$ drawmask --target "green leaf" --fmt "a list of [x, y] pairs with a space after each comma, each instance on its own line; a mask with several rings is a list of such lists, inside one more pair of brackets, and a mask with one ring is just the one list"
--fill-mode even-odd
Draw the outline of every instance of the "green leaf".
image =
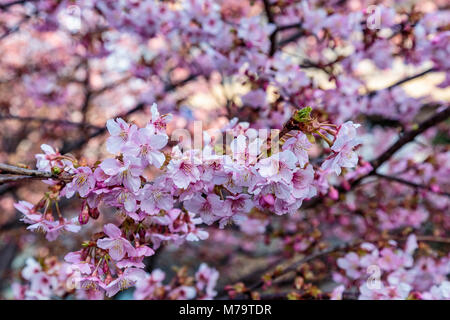
[[310, 114], [312, 110], [312, 108], [308, 106], [297, 111], [296, 112], [293, 117], [294, 120], [298, 122], [305, 122], [310, 120]]

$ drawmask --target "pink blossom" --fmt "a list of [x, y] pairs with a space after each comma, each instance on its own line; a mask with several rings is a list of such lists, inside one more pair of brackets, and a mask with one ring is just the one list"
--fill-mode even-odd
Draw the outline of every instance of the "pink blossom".
[[304, 169], [296, 169], [293, 174], [291, 184], [292, 182], [292, 194], [295, 198], [300, 199], [311, 198], [317, 194], [316, 187], [312, 186], [314, 179], [314, 171], [311, 165], [307, 165]]
[[131, 192], [125, 188], [117, 187], [119, 188], [114, 188], [110, 190], [108, 194], [104, 196], [104, 201], [110, 205], [118, 207], [123, 207], [128, 215], [132, 217], [136, 220], [141, 220], [136, 218], [136, 211], [138, 207], [135, 193]]
[[26, 263], [26, 265], [22, 270], [21, 274], [25, 279], [30, 280], [34, 277], [41, 272], [42, 268], [40, 264], [33, 258], [27, 258]]
[[[385, 248], [380, 251], [380, 257], [378, 261], [378, 265], [384, 270], [388, 271], [397, 269], [401, 266], [406, 262], [404, 257], [400, 252], [396, 253], [392, 249], [388, 248]], [[405, 266], [410, 266], [409, 263]]]
[[76, 233], [80, 231], [81, 227], [79, 224], [78, 219], [76, 216], [75, 218], [69, 219], [61, 218], [57, 223], [56, 221], [52, 223], [51, 224], [47, 231], [46, 239], [50, 241], [54, 241], [62, 232], [66, 231], [74, 233]]
[[231, 142], [230, 147], [232, 154], [232, 160], [241, 165], [246, 164], [244, 165], [256, 163], [258, 155], [261, 153], [262, 142], [258, 137], [252, 141], [248, 141], [248, 137], [242, 134], [240, 134]]
[[132, 268], [127, 268], [119, 277], [107, 285], [105, 289], [108, 297], [114, 296], [118, 292], [125, 289], [129, 288], [133, 286], [140, 280], [144, 278], [145, 273], [142, 269]]
[[216, 269], [208, 267], [208, 264], [202, 263], [199, 268], [195, 275], [195, 278], [197, 282], [196, 285], [197, 289], [202, 290], [200, 291], [205, 291], [206, 294], [205, 299], [211, 299], [215, 297], [217, 293], [214, 289], [216, 285], [219, 275], [218, 271]]
[[64, 258], [64, 260], [70, 263], [76, 267], [82, 273], [86, 274], [90, 274], [91, 272], [91, 268], [90, 264], [86, 261], [82, 260], [82, 251], [80, 250], [81, 251], [72, 252], [68, 253]]
[[186, 240], [190, 241], [194, 241], [205, 240], [209, 237], [209, 233], [206, 231], [197, 228], [188, 233], [187, 237], [186, 235]]
[[111, 185], [118, 185], [122, 184], [129, 190], [135, 192], [140, 188], [141, 184], [140, 176], [143, 171], [140, 160], [132, 156], [126, 156], [122, 164], [119, 160], [109, 158], [104, 160], [100, 165], [100, 167], [104, 172], [106, 174], [110, 176], [105, 182], [106, 184]]
[[92, 276], [82, 277], [80, 280], [80, 284], [79, 282], [80, 289], [90, 291], [101, 291], [106, 289], [106, 284], [96, 275], [90, 275]]
[[96, 182], [92, 171], [89, 167], [80, 167], [75, 170], [75, 174], [72, 181], [66, 185], [65, 192], [66, 197], [68, 198], [72, 197], [75, 192], [79, 193], [80, 197], [86, 197], [89, 193], [95, 186]]
[[61, 154], [53, 149], [50, 145], [42, 144], [41, 146], [41, 150], [44, 151], [44, 154], [36, 154], [35, 157], [37, 161], [36, 166], [38, 170], [44, 171], [51, 172], [53, 167], [64, 168], [67, 170], [73, 169], [73, 165], [72, 162], [66, 159], [60, 159]]
[[151, 107], [151, 118], [150, 125], [154, 130], [156, 134], [161, 133], [165, 134], [166, 126], [167, 128], [167, 123], [171, 121], [172, 117], [173, 116], [169, 114], [161, 116], [158, 110], [156, 103], [153, 103]]
[[200, 217], [205, 224], [211, 224], [218, 219], [220, 214], [223, 214], [227, 211], [231, 211], [231, 206], [224, 206], [224, 201], [220, 199], [220, 197], [214, 194], [210, 194], [205, 198], [199, 195], [194, 195], [193, 199], [186, 200], [184, 203], [184, 207], [189, 211], [200, 215]]
[[42, 214], [36, 211], [34, 205], [26, 201], [21, 200], [17, 203], [14, 204], [14, 207], [21, 212], [24, 216], [21, 220], [22, 221], [28, 224], [33, 224], [38, 222], [42, 220], [43, 218]]
[[426, 300], [450, 300], [450, 281], [443, 281], [442, 283], [438, 285], [434, 285], [430, 290], [430, 291], [423, 294], [423, 298]]
[[122, 268], [130, 268], [132, 267], [141, 268], [141, 269], [145, 267], [145, 264], [143, 263], [143, 259], [148, 256], [152, 256], [155, 253], [154, 250], [144, 245], [145, 246], [140, 246], [136, 248], [136, 252], [135, 257], [129, 257], [131, 258], [120, 260], [122, 261], [117, 262], [117, 267]]
[[200, 169], [196, 166], [200, 164], [200, 160], [194, 155], [190, 156], [191, 155], [187, 154], [171, 160], [168, 165], [167, 169], [174, 183], [178, 188], [185, 189], [189, 186], [190, 183], [194, 183], [200, 179]]
[[134, 293], [134, 298], [139, 300], [151, 298], [153, 294], [156, 289], [162, 286], [162, 282], [165, 278], [165, 274], [162, 270], [158, 269], [154, 269], [150, 274], [145, 274], [144, 278], [136, 283], [136, 289]]
[[194, 287], [188, 286], [180, 286], [168, 293], [168, 295], [171, 299], [178, 300], [186, 300], [193, 299], [196, 295], [196, 291]]
[[157, 187], [158, 183], [156, 181], [154, 185], [146, 185], [140, 190], [140, 194], [138, 198], [141, 202], [140, 205], [140, 209], [151, 215], [159, 213], [160, 210], [165, 210], [167, 211], [172, 208], [174, 200], [170, 193], [161, 188]]
[[359, 257], [356, 253], [352, 252], [349, 252], [342, 258], [337, 259], [337, 264], [340, 268], [345, 270], [346, 273], [350, 278], [355, 279], [359, 278], [361, 274], [359, 265], [360, 261]]
[[336, 287], [332, 291], [330, 299], [333, 300], [342, 300], [343, 292], [345, 291], [345, 287], [344, 285], [340, 285]]
[[360, 294], [358, 298], [360, 300], [405, 300], [408, 296], [411, 290], [411, 286], [405, 283], [400, 283], [399, 285], [386, 287], [382, 285], [380, 289], [373, 288], [369, 288], [365, 282], [359, 289], [360, 290]]
[[321, 167], [324, 170], [330, 169], [336, 172], [338, 176], [341, 172], [342, 167], [350, 168], [355, 167], [358, 161], [358, 158], [356, 154], [353, 150], [354, 147], [361, 143], [360, 139], [357, 136], [356, 129], [361, 125], [355, 124], [350, 120], [342, 125], [339, 129], [335, 140], [331, 149], [335, 153], [330, 157], [324, 161]]
[[123, 259], [127, 253], [129, 257], [134, 257], [136, 254], [136, 250], [127, 239], [124, 238], [120, 229], [112, 224], [106, 224], [104, 227], [104, 232], [108, 237], [97, 240], [97, 246], [108, 251], [112, 259], [119, 261]]
[[268, 179], [268, 181], [279, 182], [284, 182], [289, 183], [292, 179], [292, 171], [295, 167], [297, 160], [293, 152], [286, 150], [279, 153], [273, 155], [268, 158], [265, 158], [259, 161], [258, 166], [260, 175], [263, 177]]
[[239, 222], [239, 226], [242, 231], [243, 232], [249, 235], [253, 235], [262, 234], [264, 233], [269, 222], [268, 220], [256, 219], [255, 219], [250, 218], [243, 221]]
[[132, 136], [129, 142], [124, 146], [123, 151], [140, 159], [145, 164], [155, 165], [158, 169], [162, 166], [165, 160], [165, 156], [160, 150], [165, 147], [168, 141], [168, 136], [165, 134], [154, 134], [154, 128], [147, 126], [147, 127], [138, 129]]
[[114, 119], [116, 120], [111, 119], [107, 121], [106, 125], [109, 132], [111, 136], [107, 140], [106, 144], [108, 152], [115, 154], [121, 152], [123, 147], [124, 147], [130, 137], [136, 132], [137, 128], [134, 124], [130, 126], [121, 118]]
[[291, 150], [296, 156], [298, 160], [299, 167], [304, 167], [309, 160], [308, 151], [312, 146], [311, 142], [310, 142], [305, 134], [299, 131], [296, 136], [288, 139], [286, 141], [283, 145], [283, 150]]
[[259, 90], [254, 90], [249, 92], [241, 97], [243, 104], [249, 106], [253, 108], [264, 108], [266, 105], [266, 92], [261, 89], [257, 89]]

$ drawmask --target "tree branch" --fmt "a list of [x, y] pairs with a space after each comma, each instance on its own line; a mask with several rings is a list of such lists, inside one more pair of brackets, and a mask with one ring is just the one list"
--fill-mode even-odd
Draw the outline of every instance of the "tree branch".
[[28, 2], [37, 2], [41, 0], [16, 0], [8, 3], [2, 4], [0, 4], [0, 9], [3, 10], [7, 9], [12, 6], [15, 5], [24, 4]]
[[[447, 108], [436, 114], [420, 124], [417, 128], [407, 132], [400, 137], [400, 139], [384, 152], [377, 158], [371, 161], [372, 170], [366, 174], [358, 178], [350, 183], [350, 187], [348, 190], [341, 187], [337, 188], [340, 193], [347, 193], [360, 183], [364, 179], [370, 176], [375, 175], [377, 170], [382, 164], [388, 160], [399, 150], [405, 145], [410, 142], [414, 140], [416, 137], [430, 128], [444, 121], [450, 117], [450, 107], [445, 107]], [[304, 203], [301, 209], [307, 209], [312, 208], [319, 204], [323, 202], [324, 197], [316, 197]]]
[[367, 96], [372, 97], [382, 90], [390, 90], [405, 83], [421, 77], [429, 73], [437, 71], [438, 70], [433, 67], [426, 70], [417, 74], [404, 78], [392, 84], [386, 88], [385, 89], [370, 91], [372, 92], [367, 93]]
[[[101, 128], [100, 128], [91, 134], [84, 138], [78, 140], [72, 143], [65, 143], [61, 149], [61, 153], [64, 154], [80, 148], [91, 139], [98, 136], [102, 134], [107, 130], [106, 126]], [[175, 84], [166, 85], [165, 90], [166, 93], [171, 91], [180, 86], [185, 84], [198, 77], [198, 74], [194, 74], [181, 81]], [[120, 117], [125, 118], [134, 113], [143, 109], [147, 105], [141, 101], [133, 108], [121, 114], [114, 117], [115, 118]]]
[[389, 159], [399, 150], [405, 145], [410, 142], [414, 140], [417, 136], [421, 134], [430, 128], [444, 121], [450, 117], [450, 108], [448, 105], [444, 110], [438, 113], [431, 117], [427, 120], [420, 124], [417, 128], [407, 132], [403, 134], [401, 138], [382, 154], [376, 159], [371, 162], [373, 169], [369, 175], [374, 174], [377, 169], [385, 162]]
[[[271, 34], [269, 38], [270, 39], [270, 43], [269, 56], [271, 57], [275, 54], [277, 45], [276, 42], [276, 36], [278, 31], [278, 27]], [[274, 16], [273, 16], [270, 5], [269, 0], [263, 0], [264, 9], [269, 23], [271, 24], [275, 24]]]
[[282, 40], [278, 43], [277, 48], [282, 48], [290, 43], [295, 41], [299, 39], [304, 36], [305, 32], [302, 28], [298, 33], [294, 34], [291, 36], [287, 38]]
[[423, 185], [414, 183], [415, 182], [408, 181], [401, 178], [390, 176], [378, 173], [373, 174], [375, 175], [386, 180], [394, 181], [414, 188], [422, 189], [438, 194], [450, 197], [450, 193], [442, 191], [437, 191], [433, 190], [430, 186]]
[[[350, 242], [340, 244], [317, 252], [300, 259], [292, 263], [288, 266], [284, 268], [279, 272], [275, 274], [271, 277], [272, 282], [291, 272], [295, 272], [300, 266], [304, 264], [325, 256], [355, 247], [366, 241], [367, 240], [361, 239], [357, 239]], [[450, 244], [450, 238], [435, 236], [420, 235], [416, 237], [418, 241], [429, 242], [433, 242], [446, 244]], [[247, 288], [246, 295], [240, 298], [251, 298], [251, 292], [260, 288], [264, 286], [265, 281], [261, 280]], [[408, 237], [402, 236], [387, 236], [371, 242], [382, 241], [388, 241], [391, 239], [401, 241], [406, 241]]]
[[9, 165], [8, 164], [0, 163], [0, 184], [13, 181], [20, 181], [28, 179], [48, 179], [67, 180], [71, 180], [72, 176], [64, 172], [58, 175], [51, 172], [48, 172], [30, 169]]
[[89, 124], [85, 124], [80, 122], [74, 122], [66, 120], [55, 119], [51, 119], [40, 117], [22, 117], [11, 115], [0, 115], [0, 120], [15, 120], [23, 122], [27, 122], [27, 121], [31, 122], [34, 121], [39, 122], [45, 124], [49, 124], [62, 125], [78, 127], [86, 127], [86, 126], [91, 129], [100, 129], [100, 127]]

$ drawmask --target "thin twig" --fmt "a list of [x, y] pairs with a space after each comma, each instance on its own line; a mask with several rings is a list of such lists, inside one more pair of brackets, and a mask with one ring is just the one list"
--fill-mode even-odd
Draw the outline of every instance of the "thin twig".
[[23, 117], [12, 115], [0, 115], [0, 120], [15, 120], [23, 122], [32, 122], [34, 121], [39, 122], [44, 124], [48, 124], [61, 125], [79, 127], [87, 127], [90, 129], [100, 129], [100, 127], [94, 125], [81, 123], [82, 122], [74, 122], [66, 120], [60, 119], [50, 119], [42, 117]]
[[10, 165], [2, 163], [0, 163], [0, 184], [13, 181], [20, 181], [28, 179], [48, 179], [67, 180], [71, 180], [71, 175], [64, 172], [58, 175], [51, 172], [29, 169]]
[[397, 182], [414, 188], [423, 189], [437, 194], [444, 195], [450, 197], [450, 193], [442, 191], [438, 191], [434, 190], [429, 186], [419, 184], [396, 177], [386, 175], [379, 173], [375, 173], [374, 175], [384, 179]]
[[379, 92], [383, 90], [390, 90], [405, 83], [421, 77], [429, 73], [437, 71], [435, 68], [430, 68], [426, 70], [417, 74], [404, 78], [392, 84], [386, 88], [381, 90], [375, 90], [367, 93], [367, 94], [369, 97], [373, 97], [375, 95]]
[[28, 2], [37, 2], [41, 0], [15, 0], [17, 1], [12, 1], [8, 3], [2, 4], [0, 4], [0, 9], [3, 10], [7, 9], [12, 6], [15, 5], [24, 4]]
[[[276, 37], [278, 30], [279, 29], [275, 29], [271, 34], [269, 37], [270, 41], [269, 57], [270, 56], [271, 57], [275, 54], [277, 45], [276, 42]], [[273, 16], [270, 5], [269, 0], [263, 0], [264, 9], [269, 23], [271, 24], [275, 24], [274, 16]]]
[[[84, 138], [82, 138], [72, 143], [66, 142], [63, 146], [61, 150], [61, 154], [67, 153], [80, 148], [90, 140], [93, 138], [98, 136], [102, 134], [107, 130], [106, 126], [101, 128], [100, 128], [91, 134]], [[170, 84], [165, 87], [165, 92], [169, 92], [180, 86], [185, 84], [198, 77], [198, 74], [194, 74], [175, 84]], [[147, 105], [140, 101], [135, 107], [123, 113], [114, 117], [126, 118], [132, 114], [143, 109]]]

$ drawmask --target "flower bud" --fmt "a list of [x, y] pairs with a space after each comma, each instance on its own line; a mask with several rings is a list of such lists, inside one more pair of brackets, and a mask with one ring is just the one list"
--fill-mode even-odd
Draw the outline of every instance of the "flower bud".
[[139, 229], [139, 233], [138, 231], [139, 237], [141, 239], [145, 239], [145, 236], [146, 232], [144, 228]]
[[109, 271], [109, 267], [107, 261], [104, 261], [102, 268], [103, 272], [106, 274], [108, 274]]
[[43, 209], [45, 206], [48, 200], [45, 198], [43, 198], [36, 204], [35, 209], [38, 210]]
[[99, 218], [100, 213], [98, 209], [96, 208], [89, 208], [88, 213], [91, 218], [95, 220]]
[[80, 257], [81, 261], [87, 260], [85, 259], [88, 257], [89, 251], [86, 249], [82, 249]]
[[52, 167], [51, 172], [52, 170], [52, 173], [57, 175], [61, 173], [62, 171], [62, 169], [58, 167], [54, 166], [56, 167]]
[[89, 220], [89, 212], [85, 206], [82, 211], [80, 213], [78, 217], [78, 220], [81, 226], [82, 225], [87, 224]]
[[259, 201], [259, 204], [263, 207], [269, 207], [273, 205], [275, 201], [275, 199], [273, 195], [272, 194], [268, 194], [263, 196], [262, 196]]
[[45, 217], [45, 220], [50, 221], [54, 221], [53, 212], [51, 209], [47, 209], [47, 211], [44, 217]]
[[338, 200], [339, 198], [339, 192], [332, 186], [331, 185], [329, 192], [329, 194], [328, 194], [330, 198], [334, 200]]

